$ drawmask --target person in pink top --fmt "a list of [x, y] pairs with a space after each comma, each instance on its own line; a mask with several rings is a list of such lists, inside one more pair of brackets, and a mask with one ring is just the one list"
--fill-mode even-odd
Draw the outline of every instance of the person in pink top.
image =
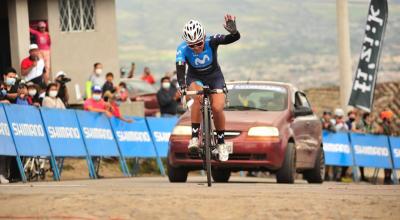
[[97, 112], [104, 113], [106, 116], [111, 118], [113, 115], [111, 111], [109, 111], [110, 105], [102, 99], [102, 89], [100, 86], [96, 85], [92, 87], [92, 97], [85, 100], [84, 105], [84, 110], [90, 111], [93, 112]]
[[51, 39], [49, 34], [46, 30], [46, 23], [42, 21], [41, 20], [38, 24], [38, 30], [36, 30], [32, 28], [30, 28], [30, 33], [35, 36], [36, 40], [36, 42], [44, 59], [45, 63], [46, 72], [51, 74], [50, 67], [50, 57]]

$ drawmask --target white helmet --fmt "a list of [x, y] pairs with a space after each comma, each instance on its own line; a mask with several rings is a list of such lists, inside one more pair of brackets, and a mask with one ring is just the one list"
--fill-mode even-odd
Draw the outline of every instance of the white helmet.
[[195, 20], [189, 20], [185, 25], [183, 29], [183, 33], [182, 37], [188, 44], [195, 43], [202, 39], [205, 36], [204, 29], [201, 24], [201, 23]]

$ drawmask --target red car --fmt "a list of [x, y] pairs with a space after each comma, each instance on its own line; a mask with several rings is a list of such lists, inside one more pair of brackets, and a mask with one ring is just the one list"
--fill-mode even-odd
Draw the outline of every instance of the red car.
[[160, 112], [156, 94], [157, 93], [157, 89], [153, 86], [141, 80], [133, 79], [125, 79], [121, 82], [125, 82], [127, 86], [127, 88], [131, 101], [144, 101], [145, 116], [154, 116], [158, 113]]
[[[311, 183], [322, 183], [325, 169], [324, 160], [324, 153], [322, 147], [322, 127], [318, 117], [312, 112], [311, 107], [304, 93], [300, 91], [290, 84], [273, 82], [249, 82], [235, 82], [227, 83], [228, 92], [225, 110], [226, 122], [226, 128], [225, 139], [227, 144], [232, 145], [233, 151], [226, 162], [212, 161], [212, 176], [215, 182], [228, 182], [231, 172], [244, 171], [268, 171], [276, 174], [277, 183], [294, 183], [296, 172], [302, 173], [304, 178]], [[167, 163], [170, 182], [186, 182], [189, 171], [203, 169], [202, 161], [198, 155], [189, 154], [187, 147], [191, 136], [191, 127], [190, 112], [186, 112], [179, 120], [170, 137]]]

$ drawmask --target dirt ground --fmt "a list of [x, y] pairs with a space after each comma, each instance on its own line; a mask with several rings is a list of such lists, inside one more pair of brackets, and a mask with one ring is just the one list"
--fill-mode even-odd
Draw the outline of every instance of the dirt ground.
[[0, 219], [169, 219], [400, 219], [400, 186], [375, 185], [365, 184], [327, 182], [321, 185], [312, 185], [300, 180], [292, 185], [276, 184], [274, 179], [268, 178], [254, 178], [234, 176], [228, 184], [215, 184], [209, 189], [205, 183], [205, 177], [199, 176], [190, 176], [187, 183], [171, 184], [166, 177], [146, 177], [118, 178], [94, 180], [79, 180], [55, 182], [19, 183], [14, 184], [0, 185]]

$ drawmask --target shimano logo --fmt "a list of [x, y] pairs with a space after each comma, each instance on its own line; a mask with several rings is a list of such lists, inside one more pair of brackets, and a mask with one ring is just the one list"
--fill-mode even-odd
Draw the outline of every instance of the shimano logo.
[[94, 128], [83, 127], [83, 130], [85, 138], [90, 139], [98, 139], [109, 140], [113, 140], [113, 135], [111, 130], [110, 129]]
[[148, 132], [144, 132], [126, 131], [116, 131], [116, 133], [117, 137], [120, 142], [149, 142], [151, 141], [150, 136]]
[[323, 146], [324, 151], [329, 152], [338, 153], [342, 153], [349, 154], [350, 152], [350, 146], [345, 144], [326, 143], [324, 143]]
[[10, 132], [9, 128], [7, 124], [8, 123], [0, 123], [0, 135], [3, 136], [9, 136], [11, 135]]
[[389, 156], [389, 152], [387, 148], [383, 147], [371, 146], [364, 146], [356, 145], [354, 146], [355, 150], [355, 153], [358, 154], [373, 156]]
[[8, 127], [7, 123], [2, 123], [4, 122], [0, 123], [0, 135], [5, 136], [11, 136], [10, 129]]
[[153, 134], [156, 139], [156, 142], [168, 142], [171, 134], [171, 132], [154, 132]]
[[195, 65], [202, 65], [206, 63], [206, 62], [210, 60], [209, 56], [206, 54], [202, 59], [198, 58], [195, 59]]
[[396, 158], [400, 158], [400, 149], [393, 149], [393, 153], [394, 153], [393, 157]]
[[40, 137], [44, 137], [45, 135], [42, 125], [38, 124], [19, 123], [12, 123], [11, 125], [15, 136], [23, 136]]
[[80, 134], [78, 128], [70, 127], [56, 127], [50, 126], [47, 128], [48, 130], [49, 137], [54, 139], [56, 138], [75, 139], [80, 139]]

